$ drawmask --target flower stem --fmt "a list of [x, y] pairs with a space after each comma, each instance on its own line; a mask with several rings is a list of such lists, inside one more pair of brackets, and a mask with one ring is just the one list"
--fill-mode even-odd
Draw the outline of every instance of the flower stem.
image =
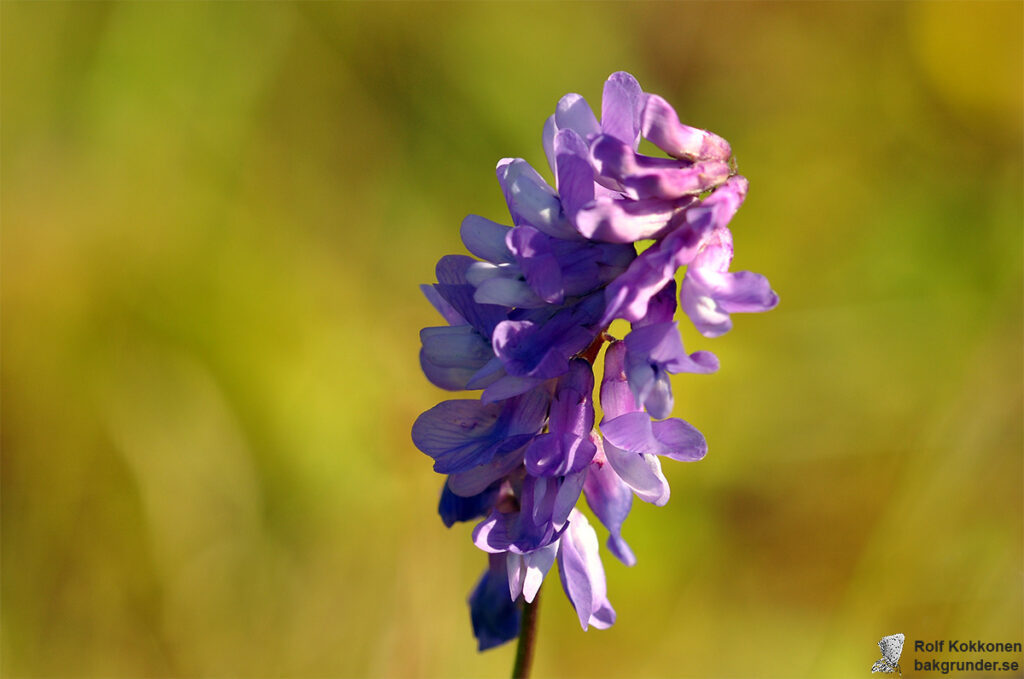
[[538, 591], [531, 603], [524, 602], [522, 614], [520, 631], [512, 677], [516, 679], [528, 679], [531, 669], [536, 639], [536, 630], [541, 591]]

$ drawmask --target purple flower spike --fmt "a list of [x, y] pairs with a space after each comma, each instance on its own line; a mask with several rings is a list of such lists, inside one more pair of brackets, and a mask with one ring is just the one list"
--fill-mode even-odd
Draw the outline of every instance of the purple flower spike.
[[516, 604], [508, 595], [506, 558], [504, 554], [490, 554], [489, 565], [469, 598], [471, 619], [474, 635], [478, 641], [478, 650], [482, 651], [498, 646], [516, 638], [519, 633], [521, 612]]
[[594, 381], [591, 364], [581, 359], [573, 359], [567, 374], [559, 379], [550, 411], [549, 432], [539, 436], [526, 448], [525, 461], [527, 472], [535, 476], [563, 476], [580, 471], [588, 465], [596, 452], [596, 446], [589, 440], [595, 417], [592, 400]]
[[764, 276], [748, 271], [728, 273], [733, 254], [731, 231], [723, 227], [715, 230], [686, 272], [680, 291], [680, 303], [686, 314], [705, 337], [717, 337], [729, 331], [733, 325], [729, 313], [746, 312], [762, 312], [770, 310], [777, 306], [779, 299]]
[[574, 607], [584, 630], [591, 626], [604, 630], [614, 623], [616, 615], [608, 600], [604, 570], [598, 552], [598, 542], [596, 534], [584, 515], [574, 509], [569, 518], [569, 528], [560, 540], [558, 552], [559, 571], [564, 590]]
[[[474, 545], [489, 555], [489, 567], [469, 598], [473, 628], [482, 651], [515, 637], [544, 580], [556, 560], [564, 590], [584, 627], [606, 628], [614, 622], [596, 532], [577, 508], [581, 494], [608, 532], [606, 547], [620, 562], [632, 567], [637, 559], [622, 534], [634, 497], [660, 507], [671, 498], [661, 458], [690, 462], [705, 457], [708, 443], [698, 429], [672, 416], [674, 401], [670, 374], [716, 372], [720, 362], [710, 351], [686, 352], [679, 331], [679, 306], [706, 337], [720, 335], [731, 327], [730, 313], [770, 310], [779, 300], [762, 275], [729, 271], [733, 250], [730, 222], [747, 194], [747, 180], [735, 173], [730, 144], [710, 132], [683, 125], [665, 99], [643, 91], [633, 75], [617, 71], [604, 84], [599, 121], [582, 95], [566, 94], [543, 126], [542, 144], [556, 181], [554, 189], [522, 158], [505, 158], [496, 167], [513, 227], [471, 214], [461, 224], [461, 239], [472, 256], [443, 256], [436, 267], [437, 283], [421, 289], [448, 325], [422, 329], [420, 363], [430, 382], [449, 390], [482, 390], [478, 400], [446, 400], [420, 415], [411, 429], [414, 445], [434, 460], [434, 469], [448, 475], [437, 509], [445, 525], [479, 519], [472, 531]], [[607, 341], [599, 395], [604, 416], [595, 428], [594, 365]], [[622, 341], [608, 336], [610, 322], [620, 318], [632, 323]], [[655, 158], [637, 153], [643, 137], [669, 155]], [[639, 255], [636, 246], [644, 240], [654, 241]], [[675, 280], [686, 267], [677, 298]]]

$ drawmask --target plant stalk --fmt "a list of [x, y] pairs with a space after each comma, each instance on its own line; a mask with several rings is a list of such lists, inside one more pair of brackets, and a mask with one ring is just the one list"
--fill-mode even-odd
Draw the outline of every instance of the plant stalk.
[[524, 602], [522, 614], [520, 631], [512, 677], [516, 679], [528, 679], [532, 667], [536, 638], [536, 632], [541, 591], [538, 591], [531, 603]]

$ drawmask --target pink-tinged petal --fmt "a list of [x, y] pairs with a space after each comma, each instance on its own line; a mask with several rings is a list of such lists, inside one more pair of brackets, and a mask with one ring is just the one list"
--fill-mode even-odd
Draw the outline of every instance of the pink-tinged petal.
[[558, 130], [568, 129], [573, 131], [583, 138], [588, 139], [600, 133], [601, 129], [590, 106], [581, 95], [574, 93], [564, 95], [557, 104], [555, 116], [555, 123]]
[[731, 148], [726, 140], [710, 132], [681, 124], [675, 110], [659, 95], [647, 95], [641, 121], [642, 135], [668, 154], [678, 158], [702, 159], [727, 161], [731, 155]]
[[607, 80], [603, 88], [602, 103], [601, 128], [604, 133], [610, 135], [635, 148], [640, 138], [640, 120], [644, 101], [642, 89], [637, 81], [631, 74], [624, 72], [615, 72]]
[[698, 430], [687, 423], [675, 418], [652, 422], [649, 416], [642, 412], [624, 414], [612, 419], [602, 420], [600, 427], [606, 442], [622, 450], [638, 453], [664, 456], [681, 461], [693, 461], [701, 459], [706, 455], [707, 447], [706, 440]]
[[641, 500], [659, 506], [665, 505], [670, 497], [669, 485], [661, 470], [660, 459], [656, 456], [624, 451], [605, 440], [603, 446], [608, 462], [619, 477]]
[[681, 287], [680, 300], [684, 311], [703, 336], [711, 338], [719, 336], [729, 331], [733, 325], [729, 313], [742, 312], [761, 312], [770, 310], [777, 306], [779, 299], [764, 276], [751, 272], [746, 271], [726, 274], [687, 274]]
[[693, 163], [671, 159], [649, 157], [635, 152], [632, 147], [608, 135], [602, 135], [591, 145], [591, 157], [597, 174], [601, 177], [606, 177], [617, 183], [631, 199], [655, 198], [669, 200], [689, 195], [699, 194], [718, 186], [728, 178], [732, 171], [727, 163], [720, 161], [704, 161]]
[[580, 207], [575, 214], [576, 227], [582, 235], [591, 240], [609, 243], [633, 243], [637, 241], [659, 237], [668, 230], [672, 218], [681, 210], [693, 202], [692, 196], [674, 200], [651, 199], [639, 201], [617, 196], [602, 196]]
[[694, 261], [709, 235], [726, 226], [742, 203], [747, 191], [747, 180], [736, 174], [704, 200], [678, 213], [671, 221], [668, 235], [638, 256], [620, 276], [606, 288], [606, 310], [601, 322], [606, 323], [616, 318], [624, 318], [634, 323], [646, 315], [650, 300], [672, 280], [677, 269]]
[[614, 341], [609, 344], [605, 354], [604, 372], [600, 392], [600, 402], [604, 413], [605, 419], [614, 418], [626, 413], [635, 412], [639, 410], [625, 374], [625, 361], [626, 345], [620, 341]]
[[607, 588], [603, 566], [600, 559], [596, 533], [582, 513], [574, 509], [569, 518], [569, 527], [559, 541], [558, 563], [563, 589], [576, 610], [581, 626], [585, 630], [591, 625], [601, 630], [614, 622], [614, 611], [607, 600]]
[[673, 321], [677, 307], [675, 281], [671, 280], [656, 294], [650, 299], [645, 316], [632, 324], [633, 331], [646, 326]]
[[627, 566], [635, 566], [636, 558], [621, 534], [622, 526], [630, 511], [632, 503], [632, 491], [618, 476], [601, 452], [600, 460], [595, 459], [588, 468], [583, 490], [589, 506], [609, 532], [607, 546], [614, 556]]
[[478, 257], [496, 264], [501, 263], [512, 263], [514, 259], [506, 244], [506, 235], [512, 228], [499, 224], [483, 217], [471, 214], [464, 218], [460, 230], [461, 239], [468, 250]]
[[774, 308], [778, 303], [778, 297], [764, 276], [748, 271], [728, 273], [733, 253], [731, 232], [724, 225], [711, 233], [685, 275], [680, 292], [680, 303], [684, 311], [703, 335], [715, 338], [733, 327], [729, 314], [739, 312], [762, 312]]

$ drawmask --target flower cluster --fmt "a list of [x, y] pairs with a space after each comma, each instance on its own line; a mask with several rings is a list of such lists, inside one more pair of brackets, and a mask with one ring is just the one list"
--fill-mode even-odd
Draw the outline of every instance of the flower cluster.
[[[747, 194], [747, 180], [735, 172], [729, 144], [719, 136], [681, 124], [673, 108], [659, 96], [643, 92], [633, 76], [619, 71], [604, 85], [600, 122], [580, 94], [566, 94], [543, 127], [543, 145], [556, 182], [555, 190], [523, 159], [502, 159], [496, 172], [511, 215], [511, 227], [472, 214], [462, 222], [461, 238], [472, 256], [443, 256], [436, 268], [437, 284], [421, 288], [448, 325], [422, 329], [420, 363], [430, 382], [446, 390], [482, 390], [478, 398], [444, 401], [419, 416], [411, 431], [415, 445], [434, 460], [434, 471], [447, 475], [438, 510], [445, 524], [481, 519], [472, 534], [475, 545], [489, 555], [489, 565], [469, 599], [473, 628], [481, 650], [506, 642], [519, 634], [519, 597], [532, 602], [547, 572], [557, 563], [562, 585], [583, 627], [608, 628], [614, 621], [594, 529], [576, 505], [581, 495], [609, 533], [607, 549], [622, 562], [632, 566], [636, 559], [621, 533], [634, 496], [660, 507], [670, 498], [660, 459], [699, 461], [708, 450], [702, 433], [683, 420], [669, 417], [674, 407], [669, 374], [715, 372], [720, 364], [711, 352], [685, 352], [675, 318], [678, 304], [704, 337], [716, 337], [731, 329], [730, 313], [769, 311], [779, 300], [764, 277], [752, 272], [729, 272], [733, 251], [728, 225]], [[595, 429], [593, 363], [607, 341], [599, 398], [603, 417]], [[631, 322], [631, 330], [621, 341], [607, 334], [609, 324], [617, 318]], [[637, 151], [643, 137], [668, 156], [644, 156]], [[676, 273], [687, 267], [676, 296]], [[637, 241], [654, 241], [639, 255]]]

